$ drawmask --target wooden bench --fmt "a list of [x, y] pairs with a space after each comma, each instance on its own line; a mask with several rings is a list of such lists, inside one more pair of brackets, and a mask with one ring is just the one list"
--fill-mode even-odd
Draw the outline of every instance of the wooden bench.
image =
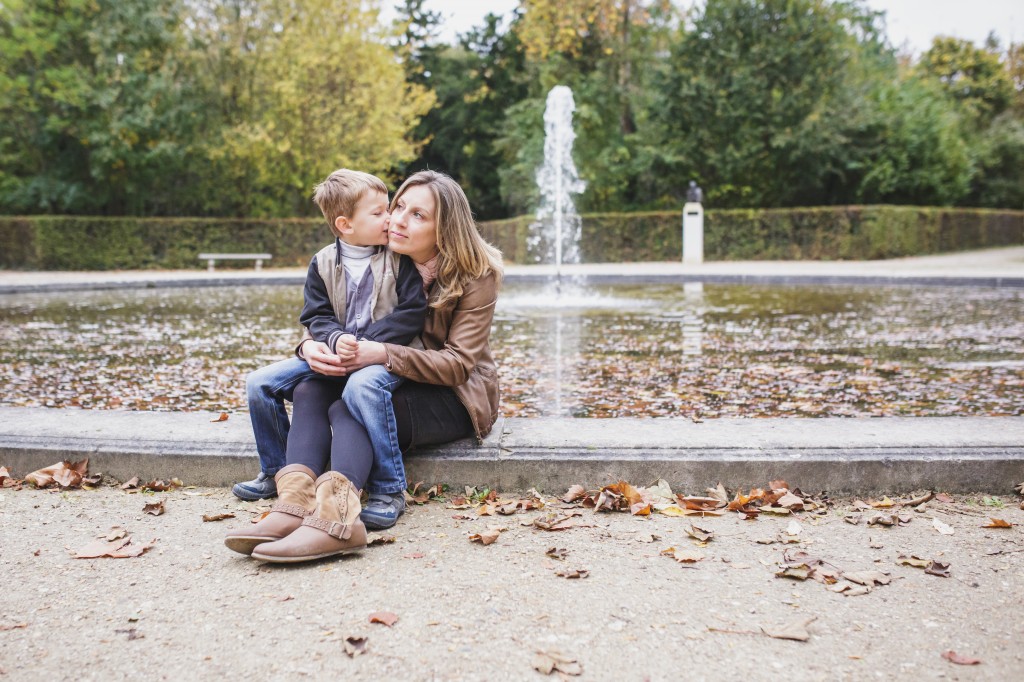
[[208, 265], [207, 272], [214, 272], [215, 268], [215, 261], [220, 260], [255, 260], [255, 270], [260, 271], [264, 260], [270, 260], [273, 255], [266, 253], [200, 253], [198, 257], [201, 260], [206, 260]]

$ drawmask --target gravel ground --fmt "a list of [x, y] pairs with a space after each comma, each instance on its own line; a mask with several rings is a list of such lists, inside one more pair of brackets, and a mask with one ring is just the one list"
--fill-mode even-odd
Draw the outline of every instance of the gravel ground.
[[[755, 679], [846, 680], [1017, 680], [1024, 663], [1024, 516], [1015, 497], [958, 496], [952, 503], [929, 502], [907, 525], [889, 528], [845, 523], [852, 501], [842, 500], [824, 515], [798, 514], [798, 543], [758, 543], [784, 534], [793, 517], [646, 518], [582, 510], [573, 529], [552, 532], [525, 525], [548, 510], [492, 518], [439, 501], [412, 508], [394, 529], [395, 543], [372, 546], [357, 556], [286, 568], [265, 565], [227, 550], [221, 542], [226, 531], [248, 524], [261, 507], [237, 502], [226, 489], [180, 489], [153, 496], [106, 487], [90, 491], [0, 490], [0, 563], [4, 586], [0, 612], [0, 679], [295, 679], [347, 675], [354, 679], [413, 680], [544, 679], [534, 667], [537, 651], [560, 651], [581, 680]], [[824, 583], [775, 577], [785, 552], [803, 551], [846, 572], [875, 570], [890, 574], [891, 582], [856, 597], [833, 592]], [[136, 541], [156, 540], [151, 549], [136, 558], [74, 559], [71, 555], [114, 526], [124, 526]], [[900, 553], [949, 563], [950, 577], [938, 577], [896, 562]], [[806, 622], [807, 642], [772, 638], [762, 630]], [[660, 553], [668, 547], [701, 553], [703, 560], [686, 565]], [[349, 657], [344, 648], [347, 637], [366, 637], [366, 654]], [[503, 527], [497, 542], [486, 546], [468, 540], [469, 535]], [[715, 533], [702, 548], [685, 532], [694, 523]], [[1020, 525], [1007, 529], [981, 528], [990, 515]], [[941, 657], [947, 650], [982, 662], [959, 666]], [[371, 614], [384, 611], [398, 615], [392, 626], [369, 622]], [[166, 499], [164, 515], [143, 514], [144, 504]], [[230, 512], [236, 518], [204, 523], [202, 516]], [[587, 578], [569, 579], [556, 573], [587, 570]], [[933, 518], [951, 527], [951, 536], [938, 531]], [[564, 551], [564, 561], [548, 556], [549, 547]]]

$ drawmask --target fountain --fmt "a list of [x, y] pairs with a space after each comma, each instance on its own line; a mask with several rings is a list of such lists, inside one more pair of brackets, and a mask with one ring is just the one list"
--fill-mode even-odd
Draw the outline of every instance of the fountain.
[[571, 125], [575, 105], [571, 89], [565, 86], [556, 86], [548, 93], [544, 118], [545, 131], [544, 162], [536, 174], [541, 200], [528, 244], [530, 251], [538, 262], [553, 262], [555, 269], [556, 292], [560, 293], [563, 275], [563, 264], [579, 263], [579, 242], [581, 230], [581, 219], [575, 209], [572, 195], [582, 193], [586, 184], [579, 178], [572, 156], [572, 147], [576, 136]]

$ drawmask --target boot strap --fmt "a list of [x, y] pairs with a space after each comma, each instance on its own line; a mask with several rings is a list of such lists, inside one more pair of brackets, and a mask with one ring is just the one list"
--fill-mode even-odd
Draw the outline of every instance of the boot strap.
[[300, 505], [278, 502], [277, 502], [271, 507], [271, 512], [279, 512], [302, 518], [308, 517], [312, 512], [308, 510]]
[[352, 524], [343, 524], [339, 522], [330, 521], [314, 516], [306, 516], [303, 520], [302, 525], [312, 527], [322, 531], [333, 537], [342, 540], [348, 540], [352, 533]]

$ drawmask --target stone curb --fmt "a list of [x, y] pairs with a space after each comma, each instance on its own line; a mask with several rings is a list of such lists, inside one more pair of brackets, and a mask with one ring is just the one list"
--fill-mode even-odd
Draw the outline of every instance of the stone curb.
[[[720, 482], [731, 490], [766, 485], [769, 480], [782, 478], [806, 492], [828, 491], [834, 494], [864, 494], [922, 489], [1007, 494], [1024, 479], [1024, 417], [980, 417], [972, 418], [865, 418], [719, 419], [696, 423], [686, 419], [501, 419], [482, 445], [469, 439], [411, 453], [407, 460], [409, 481], [443, 482], [458, 490], [467, 485], [486, 486], [503, 491], [521, 491], [533, 487], [550, 494], [560, 493], [575, 483], [591, 489], [622, 479], [644, 486], [664, 477], [675, 490], [696, 494]], [[90, 458], [90, 469], [125, 480], [137, 475], [143, 480], [176, 477], [191, 485], [222, 486], [253, 477], [259, 468], [247, 414], [233, 414], [225, 422], [212, 422], [212, 413], [166, 413], [0, 407], [0, 464], [18, 476], [59, 461]]]

